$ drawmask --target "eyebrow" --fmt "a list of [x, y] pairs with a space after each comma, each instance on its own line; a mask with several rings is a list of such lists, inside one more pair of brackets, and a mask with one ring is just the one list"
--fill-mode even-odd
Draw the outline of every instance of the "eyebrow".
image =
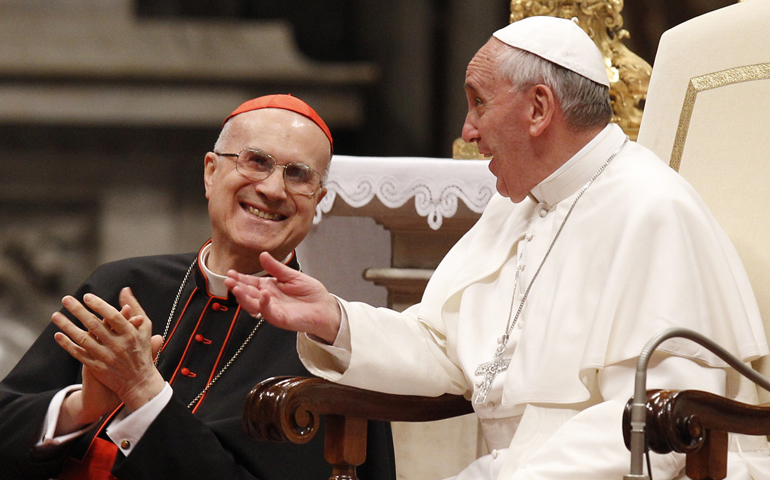
[[468, 79], [464, 84], [464, 89], [467, 91], [471, 91], [475, 93], [476, 95], [480, 95], [481, 94], [478, 83], [473, 79]]
[[[320, 172], [324, 170], [317, 170], [307, 162], [299, 160], [294, 160], [284, 163], [279, 163], [278, 159], [274, 155], [270, 153], [265, 151], [258, 147], [245, 147], [241, 150], [248, 150], [261, 153], [260, 154], [266, 155], [273, 159], [277, 165], [291, 165], [289, 164], [304, 166], [314, 171]], [[326, 161], [327, 165], [326, 169], [328, 169], [328, 164], [330, 163], [330, 159]]]
[[262, 154], [267, 155], [272, 157], [273, 155], [265, 151], [260, 148], [256, 147], [248, 147], [241, 149], [243, 150], [255, 152]]

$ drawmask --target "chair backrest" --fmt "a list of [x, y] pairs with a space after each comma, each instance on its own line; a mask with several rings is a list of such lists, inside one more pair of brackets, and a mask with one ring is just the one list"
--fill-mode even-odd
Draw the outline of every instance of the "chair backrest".
[[[654, 151], [687, 179], [701, 195], [735, 245], [749, 275], [765, 322], [766, 330], [770, 332], [770, 34], [770, 0], [748, 0], [698, 17], [669, 30], [662, 36], [654, 65], [638, 142]], [[767, 374], [770, 370], [770, 362], [760, 368]]]

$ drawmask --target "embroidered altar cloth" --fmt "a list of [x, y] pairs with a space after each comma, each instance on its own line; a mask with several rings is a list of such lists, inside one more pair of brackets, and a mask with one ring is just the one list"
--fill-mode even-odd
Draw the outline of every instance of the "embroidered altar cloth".
[[352, 207], [360, 209], [376, 197], [385, 207], [393, 209], [400, 207], [414, 197], [416, 212], [426, 218], [431, 229], [438, 230], [441, 226], [444, 218], [451, 218], [457, 212], [458, 200], [462, 200], [471, 211], [481, 214], [495, 191], [496, 178], [488, 171], [488, 160], [464, 160], [418, 157], [369, 157], [334, 155], [326, 185], [328, 192], [317, 207], [314, 223], [320, 222], [323, 214], [330, 212], [337, 197]]

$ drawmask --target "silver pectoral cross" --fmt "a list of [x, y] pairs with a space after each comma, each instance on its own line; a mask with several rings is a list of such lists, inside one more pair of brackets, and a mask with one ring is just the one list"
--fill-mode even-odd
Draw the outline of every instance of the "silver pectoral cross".
[[510, 363], [510, 359], [503, 359], [502, 356], [507, 344], [508, 335], [504, 335], [500, 344], [496, 350], [494, 355], [492, 361], [481, 364], [478, 366], [474, 374], [477, 375], [484, 375], [484, 379], [478, 384], [479, 389], [478, 394], [473, 403], [481, 404], [486, 402], [487, 396], [493, 382], [498, 373], [507, 370]]

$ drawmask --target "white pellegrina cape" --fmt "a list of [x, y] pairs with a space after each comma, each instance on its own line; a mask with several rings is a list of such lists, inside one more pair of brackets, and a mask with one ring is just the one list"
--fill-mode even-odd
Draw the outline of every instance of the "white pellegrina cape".
[[[580, 190], [626, 139], [619, 126], [609, 125], [562, 167], [536, 187], [519, 205], [495, 195], [477, 224], [452, 248], [435, 272], [420, 303], [401, 313], [340, 300], [348, 320], [334, 346], [325, 346], [300, 335], [299, 352], [311, 372], [340, 383], [392, 393], [435, 396], [447, 392], [476, 398], [481, 377], [474, 374], [480, 364], [490, 361], [523, 293], [532, 286], [503, 356], [511, 359], [508, 370], [497, 375], [485, 403], [475, 405], [491, 454], [478, 460], [460, 475], [459, 479], [619, 479], [628, 472], [629, 455], [622, 442], [621, 419], [623, 405], [632, 395], [635, 360], [650, 337], [671, 326], [684, 327], [706, 334], [746, 362], [769, 353], [764, 330], [748, 278], [733, 246], [692, 187], [650, 151], [633, 142], [628, 142], [577, 202], [545, 262], [541, 263]], [[664, 343], [651, 364], [649, 388], [696, 388], [756, 403], [756, 389], [740, 387], [723, 362], [695, 343], [675, 338]], [[730, 478], [762, 478], [761, 470], [768, 467], [767, 441], [743, 437], [739, 447], [733, 438]], [[681, 455], [654, 456], [654, 479], [677, 478], [684, 462]], [[521, 277], [514, 292], [516, 269]]]

